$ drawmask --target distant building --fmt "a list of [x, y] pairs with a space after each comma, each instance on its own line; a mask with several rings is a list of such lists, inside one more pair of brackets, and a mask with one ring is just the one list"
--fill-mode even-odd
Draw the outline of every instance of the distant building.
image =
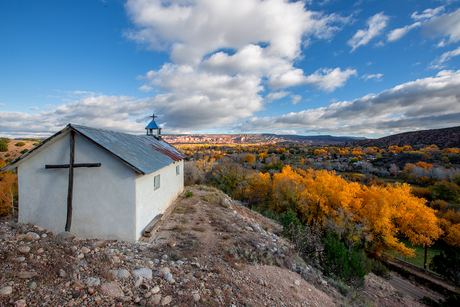
[[56, 233], [69, 229], [77, 237], [92, 238], [117, 239], [128, 241], [137, 241], [142, 235], [147, 225], [158, 215], [164, 212], [183, 190], [184, 182], [183, 160], [185, 155], [161, 139], [161, 130], [153, 120], [146, 128], [148, 135], [133, 135], [112, 131], [70, 124], [30, 151], [24, 154], [2, 169], [6, 171], [17, 169], [19, 190], [19, 222], [37, 225]]

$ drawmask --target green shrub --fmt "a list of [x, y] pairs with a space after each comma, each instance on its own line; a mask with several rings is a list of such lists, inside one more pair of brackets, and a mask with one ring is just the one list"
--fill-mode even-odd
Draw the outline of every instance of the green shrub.
[[6, 142], [0, 141], [0, 152], [4, 152], [8, 151], [8, 144]]
[[430, 269], [435, 272], [442, 275], [448, 279], [452, 281], [460, 287], [460, 249], [448, 246], [445, 251], [438, 255], [434, 256], [430, 264]]
[[25, 149], [21, 151], [21, 154], [23, 154], [29, 151], [28, 149]]
[[25, 145], [25, 143], [23, 142], [18, 142], [14, 145], [20, 147], [21, 147]]
[[377, 260], [371, 259], [370, 262], [371, 267], [371, 271], [378, 276], [379, 276], [388, 280], [391, 279], [390, 271], [379, 261]]
[[31, 141], [31, 139], [29, 138], [25, 138], [22, 140], [27, 141]]
[[186, 197], [190, 197], [194, 196], [194, 193], [191, 191], [187, 189], [184, 193], [185, 198]]
[[6, 156], [4, 157], [9, 157], [11, 155], [8, 153], [4, 155]]
[[11, 142], [11, 139], [2, 137], [1, 139], [0, 137], [0, 142], [4, 142], [7, 143]]
[[453, 201], [458, 202], [460, 199], [460, 188], [456, 183], [447, 181], [443, 180], [445, 181], [440, 181], [435, 183], [434, 185], [430, 187], [431, 194], [432, 194], [434, 199], [439, 199], [447, 201]]

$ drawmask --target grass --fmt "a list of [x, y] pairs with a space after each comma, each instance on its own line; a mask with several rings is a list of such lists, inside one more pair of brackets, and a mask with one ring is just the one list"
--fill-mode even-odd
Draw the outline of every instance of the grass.
[[[400, 259], [413, 264], [422, 268], [423, 268], [424, 256], [424, 246], [411, 244], [409, 241], [403, 239], [399, 240], [404, 243], [408, 248], [415, 249], [415, 256], [411, 258], [407, 257], [395, 252], [390, 252], [390, 254]], [[434, 247], [428, 247], [427, 256], [427, 269], [429, 269], [429, 265], [431, 262], [434, 256], [439, 254], [444, 250]]]

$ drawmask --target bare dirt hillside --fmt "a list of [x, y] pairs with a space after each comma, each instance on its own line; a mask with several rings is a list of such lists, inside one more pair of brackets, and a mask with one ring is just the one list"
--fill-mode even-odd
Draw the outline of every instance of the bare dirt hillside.
[[[33, 148], [37, 142], [35, 141], [12, 140], [11, 140], [8, 144], [8, 151], [4, 152], [0, 152], [0, 157], [1, 157], [5, 160], [9, 159], [13, 160], [20, 156], [22, 151], [25, 149], [29, 150]], [[15, 145], [21, 142], [25, 144], [26, 145], [20, 146]]]
[[331, 281], [296, 256], [289, 242], [278, 236], [279, 226], [271, 221], [234, 203], [225, 195], [212, 189], [198, 186], [189, 189], [195, 194], [190, 197], [181, 196], [176, 202], [172, 214], [167, 217], [151, 243], [130, 243], [117, 241], [78, 239], [67, 233], [53, 234], [33, 225], [21, 225], [10, 219], [0, 222], [0, 306], [333, 306], [421, 306], [415, 299], [396, 290], [387, 282], [372, 274], [367, 275], [365, 288], [352, 291], [343, 297]]

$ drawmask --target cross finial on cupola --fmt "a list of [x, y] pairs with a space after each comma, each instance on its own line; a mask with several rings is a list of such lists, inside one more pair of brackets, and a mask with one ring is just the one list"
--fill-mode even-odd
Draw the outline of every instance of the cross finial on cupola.
[[147, 132], [147, 135], [153, 136], [159, 140], [161, 140], [161, 128], [156, 124], [155, 119], [157, 117], [159, 117], [152, 114], [152, 120], [145, 128]]

